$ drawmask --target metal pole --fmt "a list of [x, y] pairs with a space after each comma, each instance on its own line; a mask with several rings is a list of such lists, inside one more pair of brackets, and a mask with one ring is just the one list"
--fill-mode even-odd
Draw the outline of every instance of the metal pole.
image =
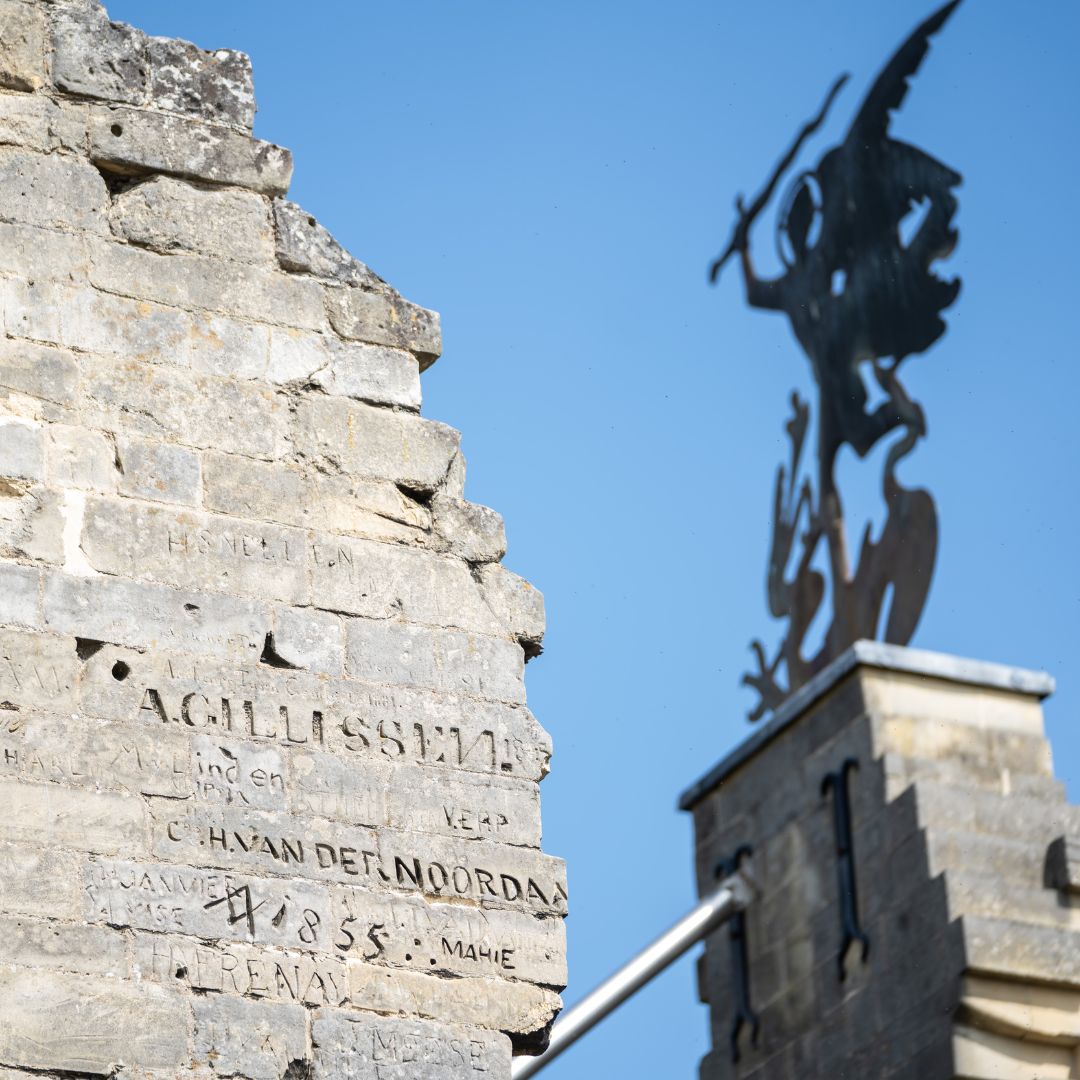
[[548, 1049], [538, 1057], [515, 1057], [510, 1074], [514, 1080], [524, 1080], [535, 1075], [639, 989], [717, 927], [748, 905], [754, 893], [752, 881], [744, 868], [726, 879], [696, 907], [633, 959], [558, 1019], [553, 1028]]

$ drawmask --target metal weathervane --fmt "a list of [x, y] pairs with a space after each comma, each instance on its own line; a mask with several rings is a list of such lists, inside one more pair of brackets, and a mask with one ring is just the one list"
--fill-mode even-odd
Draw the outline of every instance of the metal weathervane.
[[[714, 283], [728, 258], [738, 254], [750, 306], [784, 312], [810, 361], [817, 388], [817, 479], [798, 480], [811, 409], [795, 392], [786, 428], [791, 444], [790, 465], [777, 470], [767, 591], [771, 615], [788, 621], [784, 638], [771, 660], [760, 640], [752, 643], [758, 669], [742, 678], [760, 697], [749, 718], [757, 721], [860, 638], [883, 636], [886, 642], [905, 644], [911, 639], [926, 601], [938, 546], [935, 502], [926, 490], [905, 488], [896, 475], [898, 464], [927, 432], [923, 410], [907, 393], [899, 377], [904, 359], [928, 349], [946, 330], [941, 313], [956, 300], [961, 282], [939, 278], [931, 267], [953, 251], [958, 235], [952, 224], [960, 175], [921, 150], [889, 136], [891, 114], [900, 107], [935, 34], [960, 2], [952, 0], [923, 22], [898, 49], [871, 87], [843, 142], [793, 181], [778, 218], [777, 241], [785, 272], [769, 280], [756, 275], [750, 249], [750, 230], [809, 136], [817, 131], [848, 75], [835, 81], [819, 113], [803, 127], [760, 194], [749, 206], [737, 198], [738, 217], [729, 246], [710, 268]], [[882, 486], [888, 513], [880, 536], [873, 540], [868, 524], [853, 566], [835, 473], [837, 457], [845, 443], [862, 459], [885, 435], [901, 432], [886, 456]], [[832, 618], [819, 650], [804, 657], [807, 633], [825, 598], [828, 583]], [[885, 397], [870, 410], [862, 373], [866, 364]], [[829, 580], [811, 565], [820, 552], [827, 557]]]

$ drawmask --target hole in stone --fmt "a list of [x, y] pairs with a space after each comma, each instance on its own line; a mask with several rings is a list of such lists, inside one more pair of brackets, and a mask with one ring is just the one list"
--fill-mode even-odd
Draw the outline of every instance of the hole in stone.
[[191, 613], [196, 613], [200, 610], [198, 605], [193, 604], [189, 603], [185, 603], [183, 606], [185, 611]]
[[300, 666], [290, 662], [284, 658], [277, 652], [273, 632], [268, 632], [265, 639], [263, 652], [260, 657], [260, 662], [269, 666], [283, 669], [300, 670]]
[[407, 953], [406, 952], [405, 957], [406, 962], [411, 962], [412, 960], [412, 954]]
[[397, 486], [401, 494], [425, 508], [430, 509], [434, 495], [434, 491], [410, 487], [404, 484], [398, 483]]
[[112, 677], [117, 681], [124, 681], [130, 674], [131, 670], [129, 665], [123, 661], [117, 661], [113, 666], [111, 670]]
[[313, 1066], [311, 1062], [300, 1059], [295, 1059], [290, 1062], [281, 1080], [312, 1080], [313, 1076]]
[[431, 966], [436, 966], [437, 962], [436, 958], [430, 958], [429, 962]]
[[187, 974], [187, 967], [181, 965], [176, 968], [175, 975], [176, 979], [184, 979]]
[[20, 706], [10, 701], [2, 700], [0, 703], [0, 711], [11, 711], [16, 712], [20, 711]]
[[317, 225], [317, 221], [315, 217], [309, 215], [308, 222], [309, 226], [314, 227]]
[[117, 123], [112, 125], [110, 130], [114, 137], [119, 137], [123, 135], [123, 129], [122, 125]]
[[99, 640], [76, 637], [75, 641], [77, 655], [81, 661], [86, 662], [99, 651], [103, 648], [105, 643]]

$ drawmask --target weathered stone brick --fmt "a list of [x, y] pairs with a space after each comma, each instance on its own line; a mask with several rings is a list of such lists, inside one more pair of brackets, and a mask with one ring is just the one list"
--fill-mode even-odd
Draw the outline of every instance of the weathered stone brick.
[[45, 480], [44, 432], [40, 424], [20, 418], [0, 416], [0, 477], [11, 479]]
[[448, 542], [450, 552], [471, 563], [486, 563], [497, 562], [506, 552], [506, 537], [503, 519], [498, 513], [487, 507], [444, 495], [440, 492], [432, 501], [433, 524], [435, 530]]
[[[18, 481], [0, 480], [0, 553], [9, 558], [23, 559], [59, 565], [65, 561], [64, 537], [65, 511], [62, 494], [58, 491], [36, 484]], [[4, 432], [0, 427], [0, 442]]]
[[0, 915], [0, 964], [27, 967], [65, 970], [70, 972], [114, 976], [124, 975], [128, 966], [128, 952], [126, 940], [119, 932], [106, 928]]
[[327, 306], [331, 324], [343, 338], [405, 349], [417, 355], [422, 371], [435, 362], [442, 350], [439, 315], [410, 302], [391, 290], [373, 291], [357, 288], [332, 287], [327, 289]]
[[44, 8], [38, 4], [25, 3], [20, 0], [5, 0], [0, 7], [0, 86], [23, 91], [38, 90], [47, 79], [45, 48], [46, 29]]
[[256, 108], [250, 58], [242, 53], [227, 49], [207, 52], [186, 41], [161, 37], [149, 37], [147, 47], [151, 76], [150, 94], [154, 108], [185, 113], [207, 120], [237, 126], [250, 131], [253, 125]]
[[88, 500], [81, 541], [83, 551], [94, 569], [141, 580], [162, 582], [186, 588], [204, 588], [303, 604], [307, 598], [307, 538], [302, 532], [195, 512], [94, 496]]
[[[0, 624], [29, 627], [39, 626], [41, 621], [39, 596], [40, 586], [40, 572], [32, 567], [0, 562]], [[0, 663], [0, 689], [3, 685], [4, 665]], [[5, 635], [0, 632], [0, 642], [5, 641]], [[0, 494], [0, 505], [5, 497]]]
[[424, 1018], [517, 1034], [526, 1034], [542, 1031], [554, 1018], [561, 1007], [561, 998], [553, 991], [522, 982], [472, 978], [449, 979], [416, 972], [389, 969], [358, 961], [350, 961], [348, 967], [350, 1003], [356, 1007], [386, 1015]]
[[119, 473], [118, 489], [122, 494], [153, 501], [197, 505], [200, 500], [200, 468], [198, 455], [191, 451], [175, 445], [122, 436], [116, 441], [114, 473]]
[[497, 563], [489, 563], [478, 570], [483, 597], [497, 616], [526, 650], [526, 655], [535, 654], [544, 636], [546, 623], [543, 594], [528, 582]]
[[82, 904], [82, 888], [71, 854], [47, 849], [38, 844], [22, 845], [0, 842], [0, 910], [9, 915], [26, 915], [44, 918], [70, 919], [80, 917]]
[[[263, 744], [241, 743], [235, 740], [206, 734], [190, 736], [191, 760], [189, 791], [193, 790], [199, 801], [216, 805], [248, 807], [259, 809], [279, 809], [294, 786], [288, 781], [293, 768], [276, 748]], [[187, 733], [174, 730], [168, 733], [170, 737], [188, 741]], [[159, 737], [163, 733], [159, 729], [152, 737]]]
[[93, 253], [90, 280], [100, 289], [123, 296], [186, 308], [200, 308], [253, 319], [318, 330], [326, 323], [316, 284], [247, 264], [184, 254], [164, 255], [119, 243], [99, 244]]
[[290, 607], [276, 607], [274, 613], [273, 649], [275, 662], [318, 674], [341, 676], [344, 668], [344, 630], [341, 618], [335, 614], [307, 609], [298, 609]]
[[442, 555], [363, 540], [315, 534], [311, 549], [312, 602], [316, 607], [378, 619], [400, 616], [409, 621], [444, 627], [453, 627], [485, 633], [497, 633], [502, 629], [485, 603], [465, 563]]
[[478, 1073], [488, 1073], [495, 1077], [509, 1075], [511, 1051], [509, 1039], [499, 1034], [425, 1021], [400, 1019], [326, 1010], [317, 1014], [312, 1025], [312, 1038], [315, 1049], [313, 1080], [331, 1080], [353, 1071], [358, 1075], [380, 1076], [380, 1080], [473, 1080]]
[[28, 395], [61, 404], [71, 403], [74, 399], [78, 376], [77, 364], [74, 356], [66, 350], [48, 347], [25, 341], [0, 338], [0, 385]]
[[49, 482], [54, 485], [92, 491], [111, 492], [116, 491], [118, 476], [115, 447], [101, 432], [68, 425], [52, 424], [46, 428], [46, 475]]
[[[19, 629], [0, 629], [0, 695], [5, 711], [17, 713], [37, 709], [54, 710], [59, 713], [72, 713], [78, 705], [77, 684], [80, 668], [75, 639], [34, 633]], [[14, 590], [19, 587], [14, 584], [20, 576], [32, 584], [35, 607], [39, 582], [39, 571], [0, 562], [0, 577]], [[19, 576], [7, 571], [25, 571]]]
[[297, 448], [308, 457], [328, 462], [353, 476], [390, 481], [418, 491], [434, 491], [444, 478], [460, 438], [457, 432], [445, 425], [405, 413], [399, 413], [333, 397], [309, 396], [299, 404], [295, 434]]
[[[84, 152], [87, 140], [87, 112], [84, 106], [68, 102], [57, 102], [47, 97], [35, 95], [5, 94], [0, 97], [0, 146], [18, 146], [37, 151], [52, 152], [60, 149]], [[10, 10], [19, 9], [29, 12], [34, 10], [36, 5], [20, 0], [7, 0], [0, 10], [0, 20], [5, 19]], [[4, 64], [4, 54], [9, 42], [4, 36], [0, 41], [0, 65]], [[0, 82], [6, 76], [0, 66]], [[0, 33], [7, 28], [0, 24]]]
[[194, 1043], [193, 1056], [196, 1063], [211, 1067], [216, 1075], [241, 1076], [249, 1080], [279, 1080], [286, 1075], [291, 1063], [304, 1060], [308, 1055], [307, 1014], [302, 1005], [245, 1001], [239, 997], [215, 996], [198, 998], [193, 1002], [194, 1020]]
[[0, 805], [4, 805], [4, 814], [0, 822], [0, 840], [14, 843], [83, 850], [104, 854], [114, 854], [119, 851], [138, 854], [145, 846], [145, 829], [143, 809], [140, 800], [123, 795], [74, 789], [47, 783], [24, 783], [4, 779], [0, 784]]
[[0, 994], [5, 1002], [5, 1023], [0, 1029], [0, 1060], [35, 1069], [104, 1076], [113, 1075], [120, 1062], [138, 1068], [171, 1069], [188, 1055], [188, 1020], [181, 1000], [158, 987], [137, 985], [107, 978], [28, 969], [9, 968], [0, 970]]
[[61, 90], [87, 97], [134, 104], [142, 103], [147, 97], [149, 82], [146, 35], [128, 25], [110, 22], [104, 8], [97, 5], [52, 5], [52, 75], [55, 85]]
[[515, 702], [524, 702], [522, 650], [516, 643], [483, 635], [433, 629], [377, 619], [355, 619], [348, 624], [346, 660], [347, 670], [353, 677], [377, 683], [422, 687], [440, 691]]
[[0, 206], [0, 220], [57, 229], [76, 229], [100, 234], [107, 230], [108, 191], [100, 174], [86, 162], [72, 156], [35, 153], [12, 147], [0, 147], [0, 188], [5, 194]]
[[273, 257], [273, 239], [267, 202], [259, 195], [246, 191], [200, 187], [189, 182], [166, 176], [156, 176], [132, 186], [114, 198], [110, 211], [111, 230], [117, 236], [160, 252], [186, 251], [244, 262], [269, 262]]
[[357, 286], [377, 287], [383, 283], [369, 268], [349, 254], [317, 220], [296, 204], [282, 199], [276, 199], [273, 205], [277, 239], [276, 246], [278, 260], [284, 269], [293, 272], [304, 273]]
[[539, 791], [534, 783], [486, 778], [448, 777], [426, 767], [398, 766], [390, 775], [387, 790], [387, 824], [395, 828], [467, 839], [487, 839], [501, 843], [537, 847], [540, 843], [540, 810]]
[[194, 370], [208, 374], [241, 379], [257, 379], [265, 374], [269, 359], [270, 326], [242, 321], [208, 312], [192, 312], [191, 317], [190, 365]]
[[292, 173], [292, 158], [288, 151], [272, 144], [253, 139], [230, 129], [179, 116], [121, 107], [91, 109], [89, 127], [91, 161], [131, 175], [161, 173], [214, 183], [234, 185], [267, 195], [279, 195], [287, 191]]
[[223, 451], [254, 457], [275, 458], [284, 455], [288, 404], [269, 388], [217, 377], [128, 362], [102, 360], [86, 371], [80, 387], [79, 409], [87, 424], [96, 428], [167, 439], [198, 448], [215, 447]]
[[161, 648], [211, 656], [255, 659], [261, 654], [270, 625], [270, 614], [263, 605], [247, 600], [207, 593], [185, 592], [162, 586], [102, 577], [85, 578], [54, 572], [46, 575], [43, 604], [46, 626], [55, 631], [140, 648]]
[[342, 759], [332, 754], [315, 752], [294, 752], [290, 757], [290, 807], [296, 813], [357, 825], [376, 827], [387, 822], [386, 789], [390, 776], [390, 767], [381, 762], [364, 763], [363, 769], [356, 768], [356, 762]]

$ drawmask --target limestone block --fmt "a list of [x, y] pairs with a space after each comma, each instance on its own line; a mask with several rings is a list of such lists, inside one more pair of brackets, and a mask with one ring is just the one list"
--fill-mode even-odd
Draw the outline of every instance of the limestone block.
[[347, 343], [336, 346], [330, 364], [313, 374], [312, 381], [327, 393], [377, 404], [388, 404], [418, 410], [422, 399], [418, 365], [415, 356], [403, 350], [356, 343]]
[[54, 572], [47, 574], [43, 596], [45, 623], [50, 630], [141, 648], [161, 648], [212, 656], [255, 659], [261, 654], [270, 623], [270, 614], [261, 604], [228, 596], [180, 591], [164, 586], [125, 581], [106, 577], [85, 578]]
[[348, 959], [438, 974], [528, 981], [558, 989], [566, 984], [565, 924], [562, 919], [538, 918], [528, 913], [505, 909], [425, 900], [416, 897], [352, 887], [334, 890], [334, 923], [339, 929], [335, 944], [336, 953]]
[[187, 986], [194, 990], [237, 995], [265, 1001], [297, 1002], [309, 1006], [340, 1006], [348, 1003], [349, 993], [346, 962], [329, 955], [309, 954], [238, 943], [220, 942], [212, 944], [176, 936], [136, 932], [134, 942], [135, 962], [143, 976], [164, 985]]
[[363, 540], [315, 534], [311, 549], [311, 598], [315, 607], [377, 619], [401, 617], [408, 621], [494, 634], [501, 629], [482, 597], [465, 564], [458, 560], [419, 550]]
[[0, 416], [0, 478], [44, 481], [45, 477], [44, 449], [45, 439], [41, 425], [18, 417]]
[[52, 917], [66, 919], [78, 917], [81, 912], [81, 886], [74, 863], [69, 854], [50, 850], [39, 845], [23, 845], [0, 843], [0, 910], [9, 915], [26, 915], [47, 918]]
[[[0, 287], [6, 330], [12, 335], [71, 347], [79, 350], [117, 355], [123, 358], [157, 364], [163, 362], [186, 367], [190, 351], [192, 316], [177, 309], [106, 295], [85, 287], [64, 285], [47, 281], [7, 281]], [[96, 369], [89, 368], [86, 375], [92, 376]]]
[[997, 975], [1013, 980], [1029, 980], [1038, 983], [1080, 987], [1080, 952], [1077, 948], [1077, 931], [1055, 927], [1031, 925], [1023, 922], [966, 916], [961, 921], [964, 951], [969, 971]]
[[287, 150], [222, 127], [179, 116], [121, 107], [95, 107], [90, 112], [89, 131], [91, 160], [96, 164], [129, 174], [163, 173], [212, 183], [234, 185], [266, 195], [281, 195], [288, 189], [292, 171], [292, 156]]
[[355, 678], [378, 683], [397, 684], [512, 702], [524, 702], [523, 653], [517, 644], [506, 640], [455, 631], [436, 630], [397, 622], [372, 619], [355, 619], [347, 627], [346, 670]]
[[145, 34], [127, 25], [110, 22], [104, 8], [95, 5], [52, 6], [52, 80], [59, 89], [78, 95], [111, 101], [138, 104], [146, 100], [149, 87], [149, 70]]
[[511, 1052], [509, 1040], [504, 1036], [471, 1028], [457, 1027], [425, 1021], [399, 1019], [325, 1010], [315, 1014], [312, 1026], [314, 1053], [313, 1080], [336, 1080], [344, 1075], [377, 1076], [382, 1080], [473, 1080], [479, 1072], [502, 1078], [509, 1075]]
[[19, 0], [5, 0], [0, 7], [0, 86], [22, 91], [38, 90], [47, 78], [45, 54], [46, 27], [44, 10], [41, 5], [24, 3]]
[[[0, 561], [0, 624], [28, 627], [39, 626], [41, 621], [39, 600], [40, 574], [35, 568]], [[0, 663], [0, 691], [4, 685], [4, 664]], [[0, 631], [0, 643], [6, 642], [7, 634]]]
[[143, 439], [122, 437], [116, 443], [114, 472], [119, 471], [118, 489], [122, 494], [153, 501], [197, 505], [200, 498], [200, 471], [198, 455], [191, 451], [171, 444], [154, 442]]
[[433, 522], [435, 530], [447, 540], [451, 552], [471, 563], [490, 563], [499, 561], [506, 552], [506, 539], [504, 523], [501, 515], [488, 507], [447, 496], [440, 493], [432, 501]]
[[256, 379], [264, 376], [268, 365], [270, 328], [262, 324], [246, 322], [207, 312], [192, 312], [191, 316], [190, 365], [194, 370], [208, 374], [239, 379]]
[[269, 262], [273, 257], [273, 238], [266, 201], [261, 196], [247, 191], [201, 187], [167, 176], [156, 176], [132, 186], [114, 198], [110, 211], [111, 228], [116, 236], [160, 252], [186, 251], [242, 262]]
[[247, 264], [188, 254], [164, 255], [119, 243], [103, 243], [94, 248], [89, 279], [100, 289], [123, 296], [186, 308], [205, 309], [262, 321], [318, 330], [325, 324], [318, 288], [314, 283]]
[[[65, 509], [60, 491], [39, 485], [16, 481], [0, 480], [0, 554], [17, 559], [25, 559], [59, 565], [65, 561], [64, 539]], [[0, 442], [3, 436], [0, 429]]]
[[275, 657], [285, 665], [320, 674], [341, 676], [344, 666], [344, 630], [340, 616], [332, 613], [278, 606], [274, 612], [273, 649]]
[[303, 501], [308, 488], [308, 479], [301, 467], [285, 462], [264, 463], [210, 449], [202, 455], [202, 468], [204, 503], [207, 509], [252, 520], [276, 522], [281, 524], [299, 526], [308, 524]]
[[408, 301], [392, 290], [370, 291], [361, 288], [327, 287], [327, 308], [331, 324], [343, 338], [404, 349], [416, 354], [422, 371], [435, 362], [442, 350], [440, 319], [438, 313], [430, 311]]
[[275, 383], [297, 383], [319, 387], [328, 393], [378, 404], [397, 405], [418, 410], [421, 398], [418, 366], [414, 355], [402, 350], [340, 342], [336, 337], [275, 328], [272, 333], [268, 378]]
[[[0, 385], [34, 397], [62, 404], [68, 404], [74, 401], [78, 377], [78, 367], [74, 356], [66, 350], [39, 345], [29, 342], [0, 338]], [[0, 250], [4, 244], [0, 237]]]
[[51, 424], [46, 428], [46, 476], [51, 485], [107, 493], [116, 491], [119, 474], [116, 462], [116, 451], [112, 442], [99, 432], [71, 425]]
[[522, 644], [527, 656], [538, 652], [545, 630], [546, 623], [543, 594], [528, 582], [497, 563], [491, 563], [479, 568], [479, 578], [484, 599], [515, 638]]
[[511, 1033], [527, 1034], [542, 1031], [554, 1018], [561, 1007], [561, 1000], [556, 992], [527, 983], [471, 978], [446, 979], [416, 972], [388, 969], [357, 961], [349, 961], [350, 1002], [356, 1007], [390, 1016], [417, 1017]]
[[268, 389], [232, 380], [156, 366], [102, 360], [86, 371], [79, 390], [79, 407], [85, 423], [96, 428], [171, 440], [196, 448], [214, 447], [224, 452], [271, 459], [284, 456], [288, 403]]
[[149, 37], [147, 47], [151, 76], [151, 100], [155, 108], [182, 113], [251, 130], [256, 110], [250, 58], [243, 53], [226, 49], [208, 52], [186, 41], [161, 37]]
[[2, 779], [0, 783], [0, 804], [6, 809], [0, 824], [0, 840], [13, 843], [82, 850], [105, 854], [121, 851], [139, 852], [145, 847], [143, 807], [139, 799], [122, 795], [68, 788], [55, 784], [32, 784]]
[[[89, 234], [70, 232], [59, 232], [47, 226], [43, 227], [32, 224], [9, 223], [0, 225], [0, 271], [18, 278], [40, 283], [47, 282], [80, 283], [84, 281], [89, 269], [89, 244], [97, 240]], [[14, 282], [7, 282], [8, 289]]]
[[241, 1076], [248, 1080], [277, 1080], [286, 1075], [291, 1063], [303, 1061], [308, 1055], [307, 1014], [302, 1005], [251, 1002], [236, 998], [213, 996], [194, 1000], [194, 1061], [211, 1066], [216, 1075]]
[[317, 473], [306, 484], [306, 503], [310, 519], [328, 532], [343, 533], [391, 542], [408, 543], [426, 547], [435, 546], [436, 540], [430, 535], [431, 515], [428, 509], [393, 483], [356, 478], [346, 475], [328, 475]]
[[32, 782], [58, 782], [77, 787], [179, 798], [189, 798], [194, 790], [190, 741], [179, 732], [133, 731], [128, 725], [94, 722], [69, 715], [34, 715], [20, 718], [17, 726], [0, 727], [0, 775]]
[[317, 220], [296, 204], [283, 199], [276, 199], [273, 205], [277, 239], [276, 243], [277, 257], [283, 269], [291, 272], [304, 273], [357, 286], [377, 287], [383, 283], [369, 268], [349, 254]]
[[188, 1055], [188, 1020], [182, 1001], [158, 987], [131, 984], [96, 976], [70, 975], [57, 972], [9, 968], [0, 971], [0, 994], [5, 1003], [5, 1023], [0, 1029], [0, 1060], [24, 1067], [106, 1077], [113, 1075], [120, 1062], [134, 1067], [171, 1069]]
[[[0, 629], [0, 699], [6, 712], [17, 713], [39, 709], [71, 714], [77, 707], [77, 684], [80, 666], [75, 640], [16, 629]], [[0, 562], [0, 594], [6, 598], [10, 594], [3, 588], [8, 585], [15, 592], [19, 576], [32, 583], [36, 603], [38, 572]], [[15, 576], [7, 571], [27, 571], [24, 575]]]
[[127, 944], [120, 932], [111, 929], [6, 916], [0, 916], [0, 964], [36, 968], [59, 969], [77, 973], [124, 976], [128, 967]]
[[[61, 149], [84, 153], [87, 140], [87, 114], [84, 106], [66, 102], [56, 102], [44, 96], [16, 94], [0, 94], [0, 146], [18, 146], [37, 151], [52, 152]], [[4, 19], [9, 9], [33, 10], [34, 6], [21, 0], [8, 0], [0, 11], [0, 20]], [[6, 38], [0, 38], [0, 66], [4, 61], [4, 50], [8, 43]], [[0, 67], [0, 81], [5, 77]], [[4, 28], [0, 22], [0, 34]]]
[[252, 878], [244, 875], [182, 866], [100, 859], [83, 867], [85, 918], [114, 926], [187, 935], [210, 941], [223, 940], [331, 952], [331, 911], [329, 895], [322, 885], [285, 879]]
[[12, 147], [0, 147], [0, 188], [5, 194], [0, 207], [0, 217], [5, 221], [57, 229], [75, 229], [99, 234], [107, 230], [108, 193], [101, 175], [85, 161], [74, 157], [55, 154], [39, 154]]
[[459, 434], [445, 425], [410, 414], [394, 412], [342, 399], [318, 395], [306, 397], [298, 406], [295, 433], [296, 448], [308, 458], [326, 462], [356, 477], [391, 481], [412, 490], [424, 492], [435, 490], [444, 478], [460, 439]]
[[290, 807], [295, 813], [333, 820], [352, 825], [379, 826], [387, 821], [386, 794], [390, 767], [380, 762], [366, 763], [362, 769], [357, 768], [355, 762], [341, 759], [331, 754], [315, 752], [294, 752], [290, 757]]
[[486, 839], [505, 844], [540, 847], [540, 810], [539, 791], [534, 783], [484, 778], [448, 777], [428, 768], [401, 766], [392, 771], [387, 792], [387, 824], [395, 828], [467, 839]]
[[464, 498], [464, 491], [466, 479], [466, 459], [459, 449], [452, 459], [443, 486], [443, 493], [452, 498]]

